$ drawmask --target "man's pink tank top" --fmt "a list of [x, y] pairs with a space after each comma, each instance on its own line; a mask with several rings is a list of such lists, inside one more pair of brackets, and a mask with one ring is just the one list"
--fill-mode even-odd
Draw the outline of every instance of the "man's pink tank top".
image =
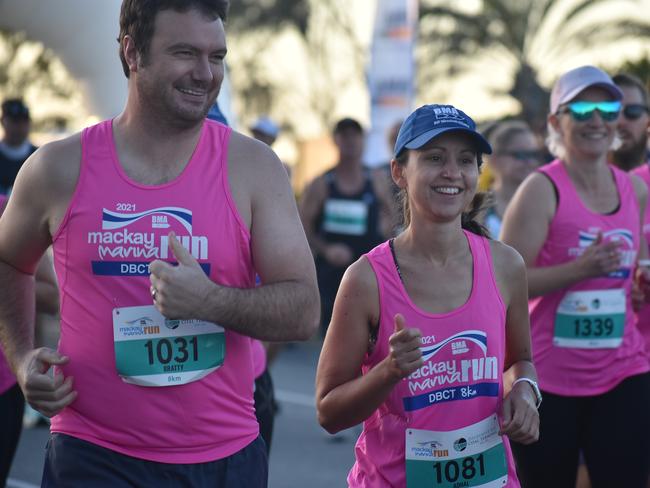
[[106, 121], [83, 130], [81, 168], [75, 191], [62, 223], [53, 239], [54, 261], [61, 292], [61, 333], [59, 351], [70, 358], [62, 373], [73, 378], [78, 398], [52, 420], [52, 431], [67, 434], [133, 457], [167, 463], [198, 463], [220, 459], [239, 451], [259, 435], [252, 400], [253, 378], [250, 338], [225, 330], [225, 361], [221, 367], [199, 380], [180, 386], [145, 387], [123, 382], [116, 372], [112, 314], [116, 308], [152, 305], [147, 264], [157, 258], [172, 262], [174, 258], [166, 238], [173, 230], [184, 246], [189, 249], [212, 280], [222, 285], [239, 288], [255, 287], [249, 233], [236, 208], [229, 186], [227, 158], [231, 129], [212, 121], [205, 121], [193, 155], [182, 173], [174, 180], [162, 185], [146, 186], [135, 182], [127, 176], [118, 160], [112, 132], [112, 121]]
[[[637, 314], [637, 325], [646, 342], [646, 350], [650, 355], [650, 304], [646, 304]], [[647, 163], [633, 170], [632, 173], [640, 177], [646, 184], [650, 191], [650, 160]], [[645, 209], [643, 232], [650, 251], [650, 196]]]
[[[13, 387], [16, 382], [16, 379], [11, 370], [4, 354], [0, 344], [0, 394], [4, 393], [12, 387]], [[7, 196], [0, 193], [0, 216], [3, 211], [7, 201]]]
[[[430, 431], [451, 431], [463, 428], [499, 414], [503, 399], [503, 372], [505, 352], [505, 324], [506, 310], [495, 280], [489, 241], [464, 230], [472, 254], [473, 262], [472, 291], [466, 303], [453, 311], [442, 314], [435, 314], [424, 311], [412, 302], [401, 280], [388, 242], [381, 244], [365, 255], [375, 273], [379, 290], [380, 320], [375, 348], [364, 360], [361, 371], [365, 374], [383, 360], [389, 353], [388, 339], [394, 331], [394, 316], [398, 313], [404, 315], [407, 326], [421, 329], [424, 366], [400, 382], [393, 390], [385, 402], [364, 423], [364, 427], [355, 447], [356, 461], [348, 476], [349, 486], [369, 488], [406, 487], [405, 452], [407, 446], [405, 434], [407, 429], [420, 429]], [[501, 436], [505, 452], [501, 459], [508, 481], [498, 486], [519, 487], [509, 442], [505, 436]], [[433, 436], [424, 448], [435, 453], [435, 449], [444, 450]], [[459, 476], [456, 482], [465, 481]], [[465, 446], [458, 447], [459, 453]]]
[[[638, 201], [629, 175], [611, 166], [620, 201], [617, 211], [606, 215], [596, 213], [587, 208], [581, 200], [562, 162], [557, 160], [539, 169], [554, 183], [557, 194], [557, 210], [549, 226], [547, 238], [536, 259], [535, 267], [559, 265], [576, 259], [602, 232], [604, 242], [619, 241], [622, 260], [620, 269], [609, 275], [586, 280], [569, 287], [529, 300], [534, 359], [542, 390], [564, 396], [588, 396], [602, 394], [610, 390], [627, 377], [647, 372], [650, 368], [645, 352], [644, 342], [636, 326], [630, 298], [633, 272], [640, 241], [640, 221]], [[604, 290], [623, 290], [625, 311], [622, 341], [617, 348], [602, 347], [592, 348], [558, 346], [557, 312], [566, 308], [559, 308], [569, 293], [595, 292], [593, 297], [583, 303], [580, 299], [573, 302], [574, 314], [593, 306], [601, 307], [607, 304], [596, 295]], [[579, 320], [577, 335], [599, 333], [601, 339], [609, 332], [597, 323]]]

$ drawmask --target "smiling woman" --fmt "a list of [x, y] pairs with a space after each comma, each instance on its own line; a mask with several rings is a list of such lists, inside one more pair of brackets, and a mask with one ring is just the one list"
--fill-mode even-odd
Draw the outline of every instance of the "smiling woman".
[[[339, 289], [317, 371], [317, 405], [320, 424], [332, 433], [364, 421], [364, 430], [357, 443], [356, 462], [346, 479], [351, 487], [386, 488], [396, 486], [482, 486], [519, 487], [508, 439], [526, 444], [538, 439], [537, 407], [541, 399], [537, 391], [535, 370], [531, 362], [523, 261], [512, 249], [484, 237], [481, 227], [464, 213], [475, 196], [482, 155], [491, 152], [490, 145], [476, 129], [472, 118], [450, 105], [424, 105], [411, 114], [401, 126], [395, 146], [395, 157], [391, 162], [392, 177], [405, 196], [406, 228], [401, 234], [371, 250], [348, 268]], [[470, 447], [458, 439], [475, 439]]]
[[[550, 149], [559, 158], [530, 175], [518, 190], [506, 212], [501, 238], [521, 253], [528, 269], [531, 322], [534, 356], [546, 402], [539, 413], [544, 430], [539, 443], [532, 446], [513, 445], [522, 482], [528, 487], [574, 486], [579, 452], [583, 451], [593, 486], [626, 486], [645, 487], [648, 478], [650, 443], [646, 434], [650, 424], [647, 413], [650, 408], [650, 365], [644, 351], [644, 342], [635, 324], [631, 298], [637, 255], [645, 256], [647, 246], [640, 246], [642, 216], [648, 192], [640, 180], [608, 164], [608, 153], [614, 141], [622, 94], [606, 73], [592, 66], [582, 66], [562, 75], [553, 88], [549, 115]], [[623, 444], [629, 447], [624, 453], [617, 447]]]

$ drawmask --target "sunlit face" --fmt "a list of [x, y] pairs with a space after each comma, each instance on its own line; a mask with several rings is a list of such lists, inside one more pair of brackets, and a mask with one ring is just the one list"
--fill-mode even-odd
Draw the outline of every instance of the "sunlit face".
[[[584, 121], [576, 121], [571, 114], [564, 112], [556, 115], [552, 115], [550, 119], [558, 131], [569, 156], [594, 159], [605, 156], [611, 147], [616, 132], [617, 120], [605, 121], [597, 110], [589, 119]], [[589, 87], [578, 94], [572, 101], [587, 101], [591, 102], [612, 101], [612, 96], [604, 89], [597, 87]]]
[[505, 182], [517, 185], [521, 183], [525, 178], [543, 162], [542, 157], [542, 151], [539, 142], [532, 132], [526, 131], [519, 131], [514, 133], [506, 143], [495, 154], [491, 155], [489, 159], [491, 169]]
[[180, 124], [191, 124], [202, 122], [217, 96], [224, 76], [224, 57], [226, 53], [225, 33], [221, 19], [210, 19], [194, 8], [184, 13], [180, 13], [172, 10], [163, 10], [157, 14], [149, 53], [146, 60], [139, 59], [133, 70], [138, 96], [145, 105], [153, 108], [157, 117], [167, 118]]
[[[648, 132], [650, 125], [650, 115], [645, 110], [637, 120], [629, 119], [622, 113], [618, 120], [618, 133], [622, 141], [621, 150], [628, 151], [633, 148], [640, 146], [644, 147], [648, 139]], [[623, 107], [630, 105], [645, 105], [642, 95], [637, 87], [627, 86], [619, 86], [623, 94]]]
[[479, 173], [476, 148], [472, 136], [463, 132], [454, 131], [443, 134], [435, 138], [418, 150], [409, 150], [407, 163], [403, 166], [393, 163], [393, 177], [399, 187], [407, 190], [411, 212], [411, 219], [414, 223], [419, 219], [440, 222], [447, 222], [460, 218], [461, 213], [469, 206], [476, 192]]

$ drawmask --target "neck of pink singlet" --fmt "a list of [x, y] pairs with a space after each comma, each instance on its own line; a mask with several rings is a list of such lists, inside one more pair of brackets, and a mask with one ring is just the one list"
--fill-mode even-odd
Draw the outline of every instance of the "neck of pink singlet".
[[[378, 334], [374, 349], [365, 359], [362, 367], [364, 374], [381, 362], [389, 353], [388, 340], [394, 329], [393, 318], [397, 312], [404, 316], [407, 326], [420, 329], [422, 337], [423, 366], [396, 386], [387, 399], [364, 424], [364, 430], [356, 445], [356, 462], [348, 476], [349, 486], [366, 488], [406, 486], [405, 457], [405, 429], [421, 429], [429, 431], [447, 431], [465, 428], [499, 413], [503, 394], [502, 372], [505, 353], [505, 307], [495, 280], [489, 241], [472, 233], [463, 231], [472, 255], [473, 271], [470, 295], [465, 303], [452, 311], [440, 314], [428, 312], [418, 307], [410, 298], [401, 280], [388, 241], [365, 255], [374, 271], [379, 289], [380, 319]], [[505, 487], [519, 487], [508, 440], [503, 436], [508, 477]]]
[[[650, 369], [644, 349], [644, 342], [636, 326], [630, 295], [634, 268], [640, 240], [640, 222], [638, 200], [629, 175], [615, 167], [609, 165], [619, 198], [619, 206], [610, 213], [602, 214], [589, 209], [580, 197], [568, 173], [564, 162], [557, 160], [538, 170], [551, 181], [557, 191], [557, 209], [549, 226], [546, 240], [540, 250], [535, 263], [536, 268], [564, 264], [574, 260], [601, 236], [603, 242], [615, 241], [619, 243], [621, 262], [619, 269], [611, 274], [581, 281], [567, 288], [555, 291], [531, 300], [529, 304], [533, 353], [541, 388], [555, 394], [567, 396], [585, 396], [602, 394], [610, 390], [627, 377], [645, 372]], [[622, 289], [625, 313], [622, 343], [614, 349], [603, 347], [596, 348], [570, 347], [564, 345], [556, 330], [560, 307], [568, 293], [577, 293], [587, 297], [584, 292], [615, 292]]]
[[[113, 323], [120, 310], [152, 306], [148, 264], [155, 259], [175, 261], [169, 246], [169, 234], [172, 230], [213, 281], [229, 287], [253, 288], [254, 281], [249, 232], [240, 217], [230, 191], [227, 158], [231, 129], [211, 121], [204, 122], [197, 146], [182, 172], [173, 181], [152, 187], [134, 181], [124, 172], [115, 148], [111, 120], [84, 130], [82, 137], [82, 158], [79, 179], [71, 202], [60, 228], [54, 237], [54, 260], [62, 295], [60, 351], [71, 359], [62, 369], [65, 376], [74, 376], [78, 398], [52, 420], [52, 430], [74, 436], [130, 456], [166, 463], [194, 463], [210, 461], [231, 455], [253, 441], [258, 434], [252, 399], [253, 377], [250, 339], [229, 331], [225, 332], [225, 359], [223, 365], [200, 380], [177, 386], [149, 387], [126, 383], [117, 375]], [[137, 334], [150, 333], [138, 323], [133, 327]]]

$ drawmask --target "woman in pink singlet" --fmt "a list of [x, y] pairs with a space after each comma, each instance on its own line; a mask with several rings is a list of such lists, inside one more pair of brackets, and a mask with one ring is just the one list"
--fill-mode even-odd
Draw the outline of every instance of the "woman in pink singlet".
[[645, 254], [641, 230], [648, 192], [641, 180], [610, 165], [607, 158], [614, 141], [622, 94], [606, 73], [594, 66], [581, 66], [562, 75], [552, 89], [548, 122], [550, 150], [558, 159], [541, 168], [523, 183], [506, 211], [501, 238], [521, 253], [528, 269], [529, 303], [534, 359], [545, 400], [539, 412], [543, 428], [539, 443], [529, 446], [513, 445], [520, 479], [525, 487], [574, 488], [580, 453], [583, 453], [593, 488], [606, 487], [645, 488], [648, 478], [650, 452], [650, 369], [643, 339], [637, 328], [631, 301], [631, 291], [638, 254]]
[[[492, 150], [468, 115], [450, 105], [425, 105], [412, 112], [400, 129], [391, 166], [392, 176], [404, 196], [405, 230], [395, 238], [378, 246], [350, 266], [341, 283], [317, 371], [317, 405], [320, 424], [332, 433], [364, 422], [355, 450], [356, 461], [346, 480], [351, 487], [519, 487], [508, 439], [527, 444], [537, 440], [539, 422], [536, 408], [541, 401], [531, 357], [524, 262], [513, 249], [484, 237], [484, 230], [472, 219], [481, 157]], [[470, 215], [463, 212], [472, 206]]]

